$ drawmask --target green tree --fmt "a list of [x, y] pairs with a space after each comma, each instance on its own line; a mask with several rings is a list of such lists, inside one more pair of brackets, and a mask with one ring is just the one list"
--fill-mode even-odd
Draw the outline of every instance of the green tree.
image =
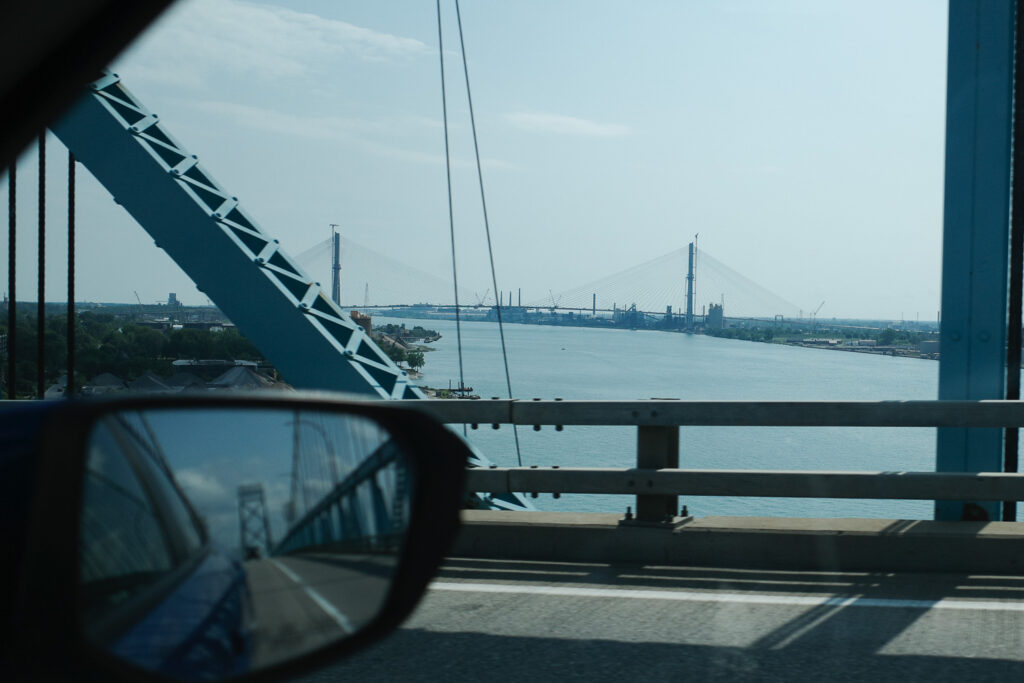
[[382, 347], [382, 349], [392, 361], [398, 364], [406, 360], [406, 353], [403, 348], [400, 347], [395, 344], [389, 344], [389, 345]]
[[425, 363], [424, 355], [422, 351], [417, 351], [409, 351], [406, 355], [406, 361], [410, 368], [416, 370], [422, 367]]
[[891, 328], [887, 328], [878, 334], [877, 340], [879, 345], [884, 346], [891, 346], [896, 339], [897, 335], [896, 331]]

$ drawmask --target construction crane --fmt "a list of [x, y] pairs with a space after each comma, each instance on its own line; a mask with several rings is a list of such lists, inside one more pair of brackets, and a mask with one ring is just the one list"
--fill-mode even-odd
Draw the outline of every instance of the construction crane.
[[817, 315], [818, 313], [824, 305], [825, 301], [823, 300], [819, 305], [810, 315], [811, 320], [812, 324], [812, 329], [816, 329], [817, 319]]
[[551, 289], [549, 289], [549, 296], [551, 300], [551, 304], [550, 311], [554, 312], [558, 306], [561, 300], [561, 294], [556, 301]]
[[138, 293], [136, 290], [133, 290], [139, 305], [139, 311], [140, 319], [144, 314], [144, 306]]

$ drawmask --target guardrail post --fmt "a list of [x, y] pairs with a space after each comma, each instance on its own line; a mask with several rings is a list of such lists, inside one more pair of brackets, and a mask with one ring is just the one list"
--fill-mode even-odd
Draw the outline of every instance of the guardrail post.
[[[637, 467], [642, 468], [660, 469], [679, 467], [679, 426], [638, 426]], [[636, 505], [636, 520], [643, 522], [662, 522], [668, 516], [678, 515], [678, 497], [674, 495], [641, 495], [638, 490]], [[644, 483], [637, 481], [638, 487], [642, 487]]]

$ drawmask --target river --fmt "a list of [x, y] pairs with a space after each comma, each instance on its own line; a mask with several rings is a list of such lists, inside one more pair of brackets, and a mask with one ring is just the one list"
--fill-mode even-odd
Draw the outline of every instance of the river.
[[[671, 398], [717, 400], [890, 400], [937, 398], [938, 363], [933, 361], [741, 341], [675, 333], [511, 324], [505, 326], [513, 393], [516, 398], [613, 399]], [[680, 436], [680, 466], [696, 468], [925, 471], [934, 469], [935, 428], [751, 428], [683, 427]], [[566, 427], [561, 433], [547, 426], [540, 431], [518, 429], [523, 465], [594, 467], [635, 466], [635, 427]], [[933, 505], [926, 501], [878, 501], [813, 499], [683, 497], [691, 515], [931, 518]], [[466, 384], [482, 397], [507, 396], [497, 324], [474, 322], [462, 324], [463, 358]], [[400, 322], [436, 329], [443, 335], [427, 355], [421, 384], [442, 388], [459, 381], [455, 321], [378, 318], [374, 323]], [[559, 500], [543, 493], [533, 504], [544, 510], [624, 512], [634, 499], [629, 496], [563, 495]], [[471, 441], [495, 463], [507, 467], [517, 464], [511, 426], [467, 432]]]

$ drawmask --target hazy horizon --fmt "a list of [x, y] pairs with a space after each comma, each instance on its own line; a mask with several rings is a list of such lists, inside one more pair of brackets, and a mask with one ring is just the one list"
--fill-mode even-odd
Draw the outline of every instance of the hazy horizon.
[[[625, 3], [569, 1], [553, 5], [536, 0], [512, 6], [465, 1], [462, 14], [500, 290], [523, 290], [523, 301], [539, 301], [681, 249], [698, 233], [701, 247], [734, 270], [806, 313], [825, 301], [820, 318], [935, 320], [939, 305], [941, 254], [947, 7], [943, 1], [817, 3], [810, 0]], [[187, 0], [177, 4], [113, 66], [125, 84], [293, 257], [322, 242], [338, 222], [344, 238], [441, 279], [451, 278], [436, 21], [433, 2], [362, 3], [321, 0]], [[188, 306], [207, 303], [191, 282], [88, 174], [79, 170], [77, 299], [84, 301], [155, 301], [174, 291]], [[490, 285], [453, 2], [443, 6], [460, 290], [479, 297]], [[48, 138], [47, 300], [66, 300], [66, 151], [52, 135]], [[18, 300], [35, 291], [36, 159], [33, 147], [20, 160], [18, 182]], [[723, 294], [710, 285], [699, 290], [698, 308]], [[310, 275], [329, 284], [323, 265], [311, 264]], [[370, 293], [386, 288], [365, 278]]]

